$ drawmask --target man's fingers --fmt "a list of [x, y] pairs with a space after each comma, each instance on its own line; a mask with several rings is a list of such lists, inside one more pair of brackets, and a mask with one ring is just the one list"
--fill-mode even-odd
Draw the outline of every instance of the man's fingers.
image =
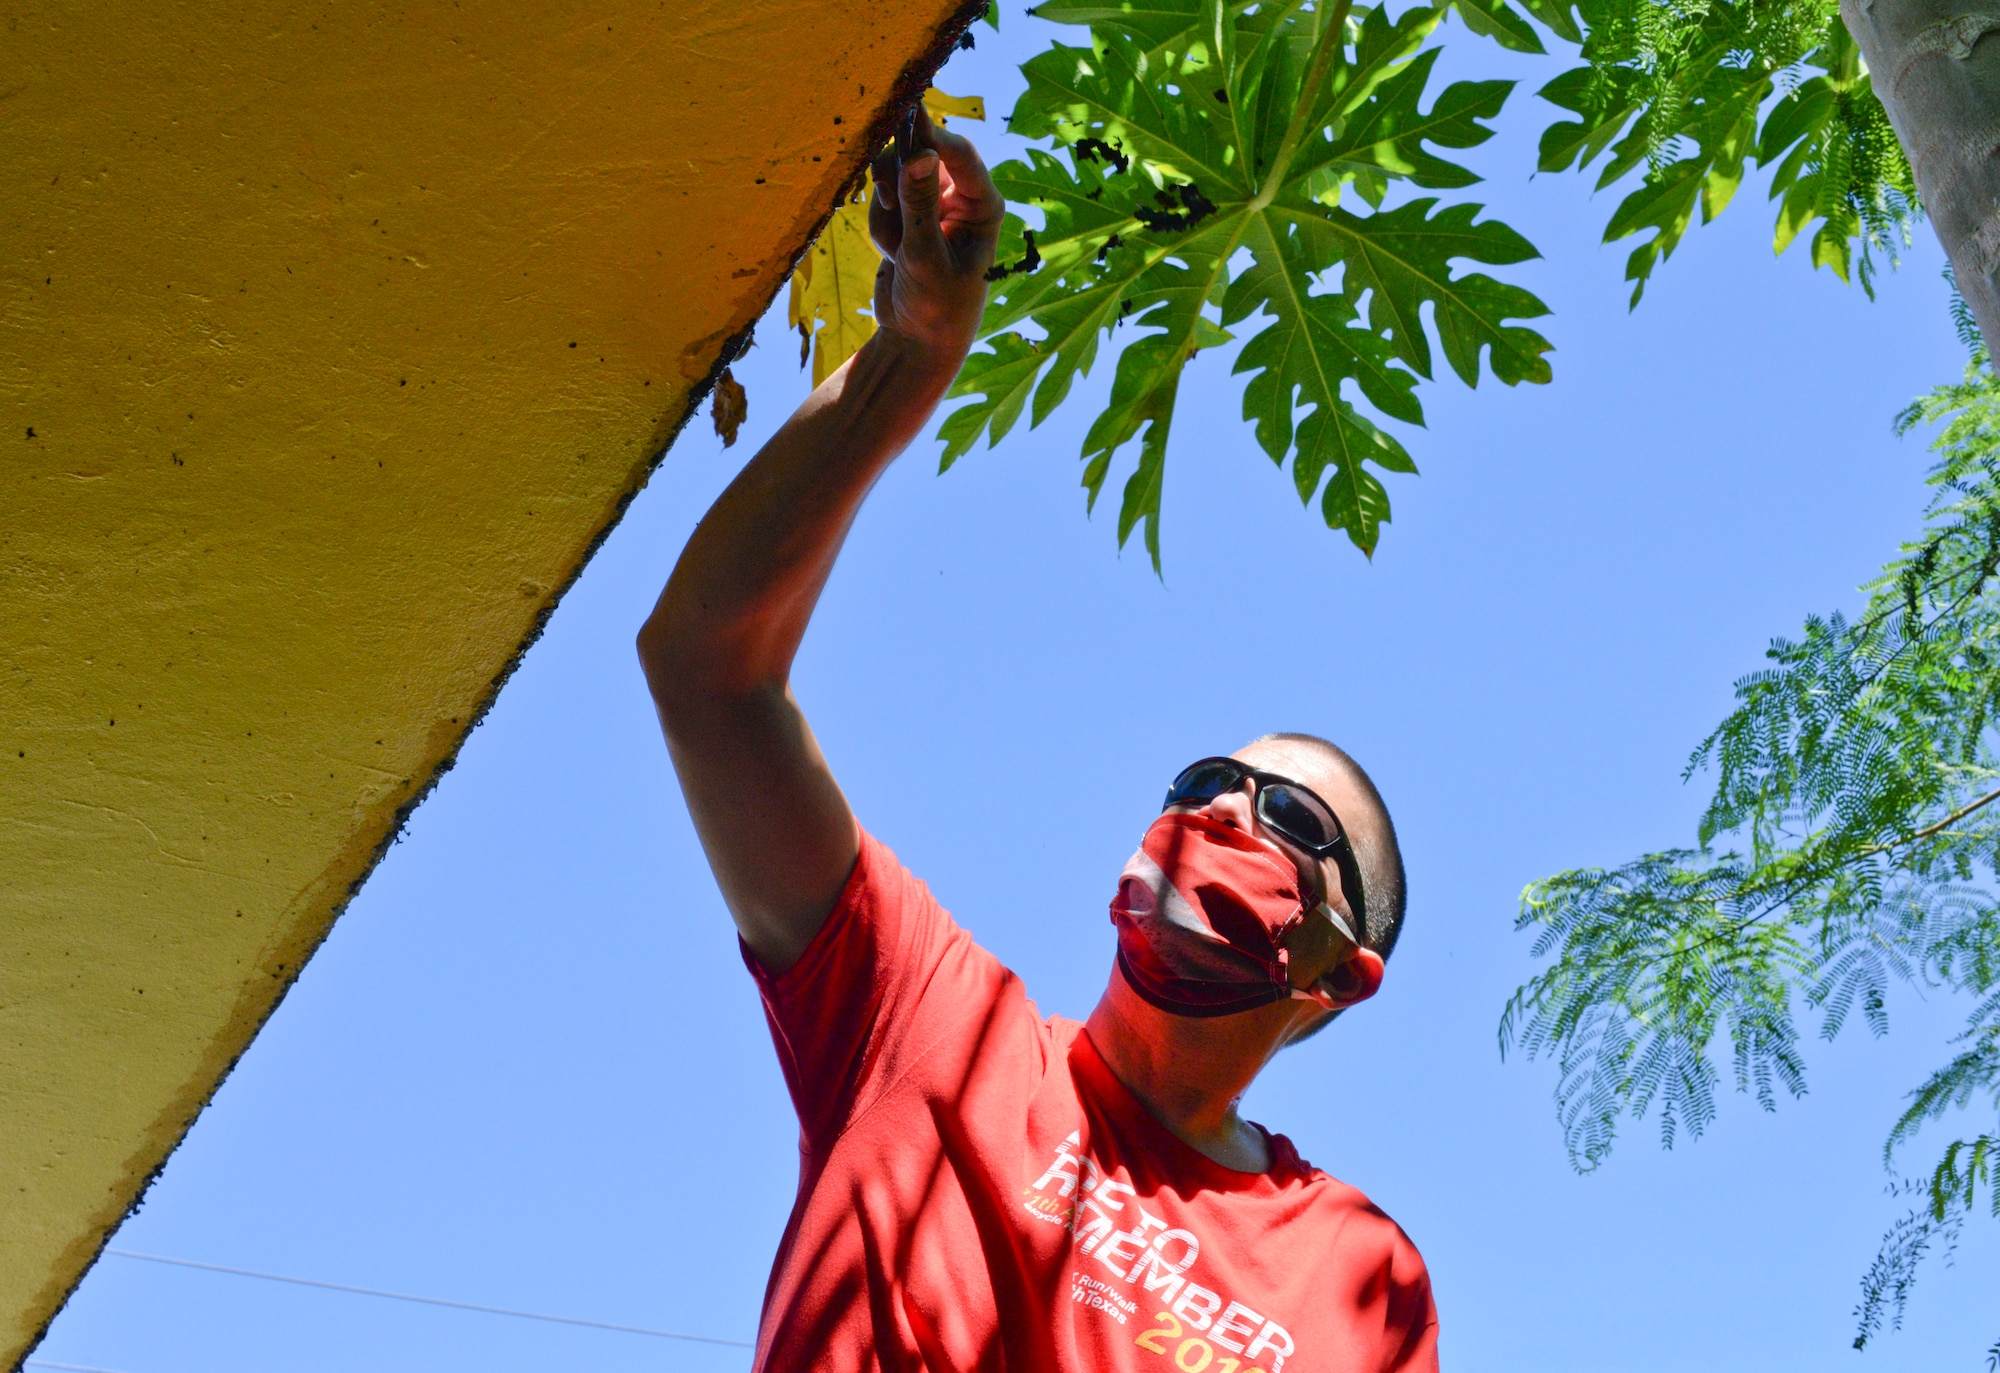
[[1005, 203], [976, 148], [968, 139], [945, 130], [933, 130], [931, 137], [952, 183], [953, 193], [947, 212], [952, 223], [990, 224], [997, 228], [1005, 213]]
[[873, 190], [869, 202], [869, 226], [871, 235], [878, 249], [886, 256], [893, 257], [900, 245], [902, 234], [900, 210], [896, 190], [899, 177], [898, 164], [892, 143], [876, 155], [871, 167]]
[[924, 240], [918, 256], [943, 268], [953, 256], [961, 260], [959, 266], [983, 270], [991, 261], [991, 248], [1005, 214], [1005, 203], [972, 142], [938, 127], [921, 104], [908, 114], [907, 136], [892, 137], [871, 163], [875, 190], [870, 202], [870, 233], [883, 254], [896, 257], [920, 225]]
[[920, 148], [903, 164], [897, 190], [901, 222], [901, 239], [898, 256], [905, 261], [941, 269], [948, 265], [948, 254], [939, 221], [940, 179], [941, 163], [938, 154], [928, 148]]
[[901, 144], [903, 157], [898, 193], [901, 209], [903, 238], [899, 258], [921, 268], [942, 271], [950, 266], [950, 255], [939, 220], [942, 191], [941, 161], [935, 149], [940, 134], [921, 102], [907, 114], [907, 141]]

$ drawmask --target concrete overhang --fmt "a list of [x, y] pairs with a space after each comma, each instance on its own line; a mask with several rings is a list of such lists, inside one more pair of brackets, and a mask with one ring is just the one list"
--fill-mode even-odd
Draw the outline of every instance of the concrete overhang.
[[0, 894], [0, 1368], [16, 1368], [276, 1004], [767, 302], [898, 105], [919, 92], [981, 0], [574, 0], [532, 5], [56, 2], [0, 15]]

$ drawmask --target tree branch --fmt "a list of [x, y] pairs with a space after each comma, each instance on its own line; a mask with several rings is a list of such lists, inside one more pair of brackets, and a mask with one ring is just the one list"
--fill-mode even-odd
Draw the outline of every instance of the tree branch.
[[1934, 823], [1902, 839], [1885, 844], [1874, 846], [1855, 856], [1868, 856], [1892, 847], [1919, 842], [1934, 835], [1989, 804], [2000, 799], [2000, 789], [1996, 789], [1971, 802]]

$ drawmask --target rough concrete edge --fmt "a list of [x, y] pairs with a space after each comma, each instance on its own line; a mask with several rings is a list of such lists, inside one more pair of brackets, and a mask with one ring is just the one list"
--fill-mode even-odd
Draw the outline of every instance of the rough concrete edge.
[[470, 713], [457, 739], [411, 796], [393, 814], [387, 829], [346, 889], [329, 907], [318, 931], [307, 936], [287, 978], [178, 1129], [170, 1143], [68, 1282], [58, 1278], [42, 1292], [49, 1308], [6, 1373], [21, 1373], [78, 1286], [95, 1266], [117, 1231], [136, 1213], [195, 1123], [280, 1006], [336, 923], [402, 833], [411, 816], [454, 765], [466, 742], [497, 702], [498, 695], [542, 636], [559, 605], [621, 522], [632, 501], [644, 490], [689, 422], [695, 417], [727, 367], [748, 348], [755, 323], [764, 316], [834, 212], [849, 196], [875, 152], [889, 139], [902, 112], [920, 98], [965, 34], [989, 7], [989, 0], [962, 0], [921, 54], [907, 64], [873, 121], [841, 194], [825, 210], [797, 246], [749, 325], [722, 341], [715, 362], [691, 390], [682, 414], [656, 441], [659, 446], [615, 504], [611, 512]]

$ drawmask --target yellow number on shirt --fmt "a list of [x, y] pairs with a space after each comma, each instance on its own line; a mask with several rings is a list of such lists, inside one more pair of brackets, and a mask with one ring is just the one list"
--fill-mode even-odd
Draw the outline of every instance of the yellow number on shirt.
[[1219, 1373], [1236, 1373], [1240, 1365], [1239, 1361], [1229, 1356], [1223, 1356], [1219, 1368]]
[[1169, 1312], [1163, 1311], [1155, 1314], [1154, 1320], [1167, 1323], [1147, 1330], [1136, 1337], [1135, 1343], [1141, 1347], [1158, 1354], [1164, 1355], [1169, 1352], [1165, 1347], [1154, 1341], [1152, 1337], [1163, 1335], [1170, 1339], [1178, 1338], [1182, 1335], [1183, 1329], [1179, 1321]]
[[[1213, 1347], [1206, 1341], [1197, 1337], [1190, 1337], [1181, 1343], [1175, 1353], [1174, 1362], [1183, 1373], [1203, 1373], [1213, 1358]], [[1190, 1350], [1199, 1362], [1190, 1362]]]

